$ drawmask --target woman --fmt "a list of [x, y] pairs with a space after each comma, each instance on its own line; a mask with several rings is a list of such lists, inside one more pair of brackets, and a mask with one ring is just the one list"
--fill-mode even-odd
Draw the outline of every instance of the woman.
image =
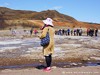
[[43, 49], [43, 55], [44, 55], [47, 66], [44, 70], [46, 71], [50, 71], [51, 69], [50, 65], [51, 66], [52, 59], [52, 55], [54, 51], [54, 37], [55, 31], [53, 27], [54, 27], [53, 23], [51, 22], [54, 21], [50, 18], [45, 19], [47, 20], [43, 20], [44, 24], [43, 28], [41, 29], [43, 30], [41, 35], [40, 38], [41, 39], [45, 37], [46, 37], [47, 31], [49, 34], [50, 40], [49, 45], [44, 46]]

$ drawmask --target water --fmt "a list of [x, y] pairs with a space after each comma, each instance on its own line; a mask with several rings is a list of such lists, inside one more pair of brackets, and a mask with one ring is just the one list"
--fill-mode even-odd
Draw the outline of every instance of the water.
[[100, 65], [100, 63], [95, 63], [89, 62], [84, 65], [89, 66], [96, 66]]
[[6, 66], [0, 66], [0, 69], [12, 69], [21, 68], [30, 67], [34, 67], [38, 65], [39, 63], [35, 64], [30, 64], [18, 65]]
[[[73, 63], [75, 64], [71, 63], [59, 63], [61, 62], [57, 63], [58, 62], [52, 64], [52, 66], [54, 66], [64, 68], [69, 68], [76, 67], [89, 66], [100, 66], [100, 63], [91, 63], [93, 62], [81, 63], [82, 64], [78, 63]], [[41, 66], [39, 67], [43, 67], [45, 65], [40, 65], [40, 63], [36, 63], [32, 64], [27, 64], [19, 65], [5, 66], [0, 66], [0, 69], [11, 69], [24, 68], [30, 68], [28, 67], [32, 68], [30, 67], [36, 67], [34, 68]]]

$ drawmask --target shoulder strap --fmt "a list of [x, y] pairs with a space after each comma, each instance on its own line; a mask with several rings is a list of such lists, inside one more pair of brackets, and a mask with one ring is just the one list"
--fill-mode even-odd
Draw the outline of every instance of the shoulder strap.
[[49, 32], [49, 27], [47, 32], [48, 34]]

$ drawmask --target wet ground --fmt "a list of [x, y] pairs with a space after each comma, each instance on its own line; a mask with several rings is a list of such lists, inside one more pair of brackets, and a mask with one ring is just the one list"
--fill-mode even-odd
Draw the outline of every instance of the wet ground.
[[[33, 60], [22, 58], [24, 59], [9, 59], [7, 60], [6, 58], [5, 62], [3, 59], [4, 64], [3, 62], [1, 66], [0, 64], [0, 68], [1, 70], [6, 69], [16, 69], [29, 68], [36, 68], [41, 69], [45, 67], [46, 66], [45, 61], [40, 59], [41, 60]], [[79, 67], [92, 66], [100, 66], [100, 62], [98, 61], [76, 61], [78, 62], [74, 61], [69, 61], [71, 62], [64, 60], [59, 60], [61, 59], [57, 60], [53, 60], [52, 65], [53, 68], [59, 67], [60, 68], [70, 68]]]

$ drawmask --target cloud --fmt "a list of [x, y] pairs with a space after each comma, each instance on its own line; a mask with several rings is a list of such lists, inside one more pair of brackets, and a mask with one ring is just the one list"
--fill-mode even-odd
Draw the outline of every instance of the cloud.
[[7, 2], [0, 4], [1, 7], [9, 6], [10, 4]]
[[5, 1], [4, 6], [9, 6], [10, 4], [6, 2]]
[[60, 6], [56, 6], [50, 9], [58, 10], [64, 7]]

